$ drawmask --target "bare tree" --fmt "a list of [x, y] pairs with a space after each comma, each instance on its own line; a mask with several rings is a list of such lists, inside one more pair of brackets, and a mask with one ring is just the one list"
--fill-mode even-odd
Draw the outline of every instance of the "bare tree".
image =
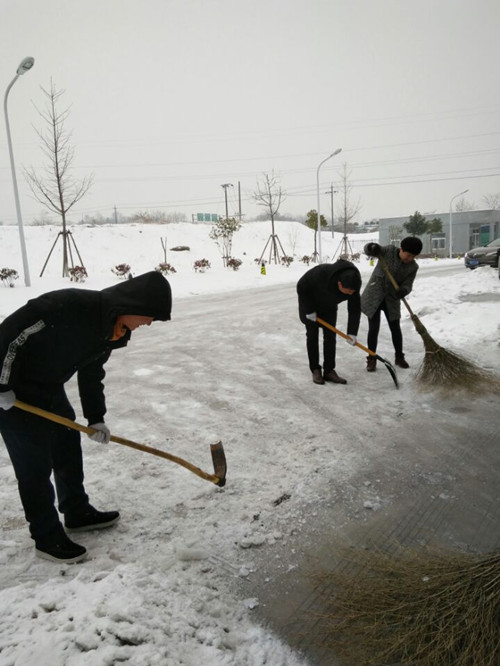
[[472, 201], [468, 200], [464, 197], [460, 197], [457, 201], [455, 205], [455, 211], [458, 212], [462, 212], [474, 210], [476, 208], [476, 204]]
[[265, 208], [271, 220], [272, 232], [260, 257], [259, 262], [261, 262], [267, 247], [270, 243], [269, 261], [274, 260], [274, 264], [280, 262], [279, 250], [281, 250], [282, 258], [286, 256], [280, 241], [275, 232], [275, 218], [277, 215], [281, 204], [285, 199], [279, 180], [272, 171], [271, 175], [267, 173], [263, 173], [262, 180], [257, 182], [257, 189], [252, 196], [253, 200], [260, 206]]
[[134, 223], [145, 224], [164, 224], [167, 222], [166, 215], [163, 211], [159, 210], [155, 210], [151, 211], [147, 210], [139, 211], [135, 213], [130, 216], [130, 221]]
[[497, 210], [500, 209], [500, 192], [495, 192], [497, 193], [492, 193], [484, 195], [481, 200], [485, 205], [487, 209]]
[[389, 230], [389, 243], [393, 244], [398, 245], [403, 238], [404, 229], [402, 226], [398, 226], [394, 225], [389, 227], [388, 232]]
[[343, 227], [343, 237], [340, 244], [335, 253], [336, 254], [340, 249], [340, 258], [352, 259], [354, 254], [347, 235], [350, 223], [361, 210], [361, 204], [360, 200], [353, 201], [352, 194], [352, 187], [350, 183], [351, 172], [347, 169], [347, 163], [344, 163], [340, 176], [340, 180], [336, 187], [340, 195], [341, 201], [341, 212], [337, 216], [337, 220]]
[[183, 223], [187, 221], [187, 217], [185, 213], [183, 212], [176, 211], [172, 211], [172, 212], [166, 214], [166, 219], [168, 223]]
[[74, 268], [70, 243], [71, 239], [83, 267], [82, 261], [70, 232], [67, 228], [67, 213], [88, 191], [92, 183], [92, 175], [78, 181], [73, 178], [71, 171], [74, 158], [74, 148], [70, 145], [71, 133], [66, 130], [65, 124], [70, 112], [69, 107], [61, 111], [58, 106], [64, 90], [57, 90], [51, 78], [49, 90], [41, 88], [46, 98], [46, 107], [42, 110], [35, 106], [46, 127], [42, 129], [34, 128], [41, 141], [43, 153], [48, 160], [48, 164], [40, 176], [33, 167], [23, 169], [25, 176], [33, 194], [37, 200], [49, 210], [60, 216], [62, 220], [62, 232], [59, 233], [42, 270], [42, 274], [58, 239], [62, 234], [63, 246], [63, 277], [67, 277], [69, 273], [68, 266], [68, 256]]

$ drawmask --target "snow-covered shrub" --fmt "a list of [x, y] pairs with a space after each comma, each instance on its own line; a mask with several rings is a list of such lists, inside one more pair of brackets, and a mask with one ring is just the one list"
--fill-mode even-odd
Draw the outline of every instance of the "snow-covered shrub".
[[68, 269], [70, 276], [70, 281], [74, 281], [76, 282], [83, 283], [88, 276], [86, 269], [82, 266], [75, 266]]
[[193, 265], [193, 267], [196, 272], [200, 272], [202, 273], [209, 269], [211, 265], [208, 259], [203, 258], [205, 259], [196, 260]]
[[309, 265], [310, 261], [311, 261], [311, 257], [309, 255], [305, 255], [299, 260], [302, 262], [307, 265]]
[[237, 271], [241, 265], [242, 264], [242, 260], [235, 258], [229, 258], [226, 265], [231, 268], [235, 271]]
[[223, 262], [224, 266], [228, 266], [228, 262], [231, 256], [233, 234], [241, 228], [241, 221], [234, 219], [236, 218], [225, 219], [219, 216], [219, 218], [212, 228], [209, 234], [209, 237], [216, 242], [222, 254]]
[[281, 264], [287, 266], [288, 268], [293, 261], [293, 257], [284, 255], [281, 259]]
[[14, 269], [6, 268], [2, 268], [0, 271], [0, 279], [4, 284], [5, 286], [14, 287], [14, 280], [18, 279], [19, 276], [17, 271]]
[[130, 265], [126, 264], [127, 263], [117, 264], [114, 268], [111, 269], [113, 273], [114, 273], [121, 279], [127, 279], [129, 276], [131, 268]]
[[164, 275], [167, 275], [176, 273], [176, 269], [170, 264], [168, 263], [162, 262], [154, 269], [158, 272], [159, 272]]

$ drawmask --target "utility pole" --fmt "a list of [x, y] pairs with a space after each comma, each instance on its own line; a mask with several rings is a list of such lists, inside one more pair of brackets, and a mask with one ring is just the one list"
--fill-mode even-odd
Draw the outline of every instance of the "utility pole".
[[240, 181], [238, 181], [238, 193], [239, 211], [239, 220], [241, 223], [242, 218], [241, 199], [241, 192]]
[[114, 209], [114, 218], [115, 224], [118, 222], [117, 217], [117, 209], [115, 204]]
[[233, 184], [231, 183], [226, 183], [221, 185], [221, 186], [224, 190], [225, 194], [225, 204], [226, 220], [228, 220], [228, 207], [227, 188], [229, 187], [233, 187]]
[[339, 193], [338, 192], [338, 191], [333, 189], [333, 182], [329, 190], [324, 193], [326, 194], [330, 194], [331, 196], [331, 217], [332, 235], [332, 239], [334, 236], [334, 217], [333, 198], [333, 194]]

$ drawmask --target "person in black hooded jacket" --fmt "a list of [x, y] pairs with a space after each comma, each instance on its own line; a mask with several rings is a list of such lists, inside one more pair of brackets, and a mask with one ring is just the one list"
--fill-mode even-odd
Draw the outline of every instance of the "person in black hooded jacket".
[[361, 316], [360, 298], [361, 278], [360, 272], [353, 263], [342, 259], [332, 264], [320, 264], [307, 271], [297, 283], [299, 318], [306, 327], [306, 346], [313, 383], [323, 384], [327, 381], [340, 384], [347, 384], [346, 380], [338, 375], [335, 370], [336, 362], [336, 334], [323, 327], [323, 375], [319, 359], [319, 325], [316, 320], [317, 315], [335, 327], [336, 324], [338, 304], [347, 300], [348, 312], [347, 332], [350, 337], [350, 344], [355, 345]]
[[84, 487], [83, 463], [79, 432], [17, 409], [14, 405], [16, 399], [74, 420], [75, 413], [66, 395], [64, 385], [76, 372], [82, 409], [90, 427], [97, 431], [89, 437], [100, 443], [109, 443], [110, 433], [104, 422], [106, 410], [103, 380], [105, 376], [104, 366], [113, 350], [127, 345], [133, 330], [139, 326], [170, 319], [172, 299], [170, 285], [160, 273], [152, 271], [100, 291], [73, 288], [49, 292], [31, 300], [0, 323], [0, 430], [13, 465], [25, 514], [38, 556], [58, 562], [76, 562], [86, 557], [86, 549], [70, 540], [60, 521], [55, 505], [55, 491], [50, 479], [53, 473], [59, 510], [64, 516], [66, 531], [79, 531], [107, 527], [119, 521], [119, 511], [98, 512], [90, 503]]

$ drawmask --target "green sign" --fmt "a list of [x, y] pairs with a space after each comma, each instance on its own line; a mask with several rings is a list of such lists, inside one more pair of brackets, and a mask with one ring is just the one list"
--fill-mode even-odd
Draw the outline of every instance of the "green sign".
[[218, 220], [218, 215], [216, 214], [202, 213], [197, 213], [196, 216], [196, 220], [199, 222], [217, 222]]

